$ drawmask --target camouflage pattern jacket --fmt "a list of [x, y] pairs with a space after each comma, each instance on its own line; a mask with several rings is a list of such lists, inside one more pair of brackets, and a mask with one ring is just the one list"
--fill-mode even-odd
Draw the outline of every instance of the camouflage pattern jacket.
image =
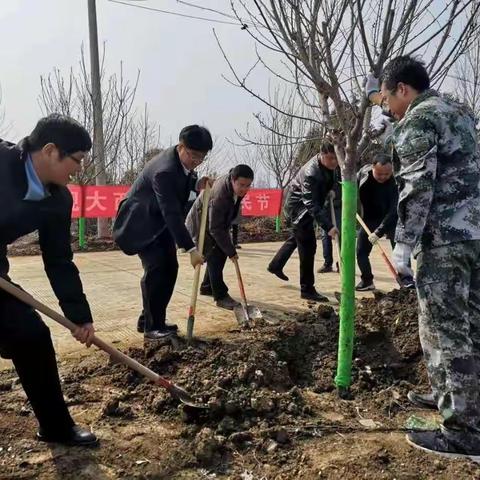
[[396, 174], [399, 190], [398, 219], [395, 240], [410, 245], [414, 250], [414, 255], [424, 248], [429, 248], [467, 240], [480, 239], [480, 158], [475, 129], [475, 120], [469, 109], [449, 98], [440, 96], [432, 89], [418, 96], [409, 107], [403, 119], [398, 122], [392, 135], [392, 140], [399, 158], [399, 170]]
[[328, 192], [333, 188], [334, 180], [334, 172], [321, 165], [317, 154], [305, 164], [299, 171], [289, 187], [286, 195], [284, 211], [286, 219], [290, 224], [297, 225], [306, 215], [310, 215], [323, 230], [329, 231], [333, 226], [329, 214], [324, 208]]

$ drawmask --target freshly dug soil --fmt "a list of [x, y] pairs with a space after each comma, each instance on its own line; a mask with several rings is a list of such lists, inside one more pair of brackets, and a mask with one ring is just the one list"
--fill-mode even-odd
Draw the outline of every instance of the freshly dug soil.
[[354, 350], [352, 401], [339, 400], [333, 385], [336, 363], [338, 316], [330, 305], [315, 305], [302, 314], [288, 314], [275, 320], [270, 312], [263, 312], [267, 322], [258, 322], [254, 328], [233, 331], [225, 338], [198, 340], [190, 347], [181, 339], [174, 345], [149, 345], [142, 349], [129, 349], [128, 353], [155, 371], [179, 384], [210, 408], [198, 411], [182, 406], [164, 390], [149, 383], [124, 367], [111, 364], [98, 353], [76, 363], [60, 365], [65, 395], [79, 421], [93, 425], [102, 440], [102, 448], [92, 451], [56, 447], [51, 450], [30, 440], [35, 423], [31, 415], [21, 417], [24, 398], [18, 385], [12, 385], [13, 372], [0, 374], [0, 465], [10, 478], [51, 478], [55, 473], [63, 478], [146, 478], [150, 479], [223, 478], [239, 479], [388, 478], [478, 478], [480, 471], [474, 463], [449, 461], [428, 456], [407, 446], [402, 432], [406, 419], [417, 411], [406, 402], [406, 392], [411, 388], [429, 389], [417, 334], [417, 313], [415, 292], [402, 290], [358, 302], [357, 333]]

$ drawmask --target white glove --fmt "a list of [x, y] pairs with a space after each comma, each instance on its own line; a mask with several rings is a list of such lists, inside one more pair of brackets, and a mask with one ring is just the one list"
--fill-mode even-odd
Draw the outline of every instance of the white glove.
[[386, 139], [390, 137], [393, 132], [393, 128], [392, 121], [387, 115], [381, 115], [375, 123], [372, 123], [370, 128], [371, 128], [370, 136], [373, 138], [378, 139], [380, 142], [385, 143]]
[[371, 235], [369, 235], [368, 239], [371, 244], [374, 245], [377, 243], [380, 237], [374, 233], [371, 233]]
[[369, 98], [371, 94], [380, 92], [379, 78], [378, 80], [373, 73], [369, 73], [366, 78], [365, 89], [365, 94], [367, 98]]
[[400, 275], [413, 277], [414, 273], [410, 266], [410, 259], [412, 252], [412, 248], [408, 245], [404, 243], [397, 243], [393, 251], [392, 259], [397, 271]]

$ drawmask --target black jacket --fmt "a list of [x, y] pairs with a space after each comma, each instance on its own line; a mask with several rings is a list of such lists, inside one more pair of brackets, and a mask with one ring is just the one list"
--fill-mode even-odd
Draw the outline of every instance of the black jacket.
[[175, 147], [170, 147], [149, 161], [133, 184], [125, 199], [121, 203], [114, 223], [113, 232], [114, 239], [125, 254], [132, 255], [140, 252], [157, 240], [166, 229], [170, 232], [178, 247], [188, 250], [194, 247], [193, 241], [185, 226], [185, 211], [190, 191], [194, 190], [196, 177], [192, 174], [186, 175]]
[[298, 172], [288, 189], [286, 196], [284, 211], [287, 221], [294, 225], [298, 224], [306, 215], [310, 215], [319, 225], [324, 230], [329, 231], [333, 226], [331, 220], [324, 207], [328, 192], [333, 188], [334, 180], [334, 172], [321, 165], [319, 161], [319, 157], [316, 155], [305, 164]]
[[23, 200], [29, 186], [25, 170], [25, 155], [21, 144], [17, 145], [0, 140], [0, 211], [0, 275], [8, 280], [9, 265], [7, 257], [7, 246], [20, 237], [38, 230], [41, 250], [46, 273], [63, 312], [73, 322], [79, 324], [91, 322], [92, 318], [89, 306], [84, 294], [78, 270], [74, 264], [70, 241], [71, 210], [73, 201], [69, 190], [65, 187], [53, 185], [49, 186], [50, 196], [40, 201]]
[[[230, 258], [237, 254], [230, 234], [230, 228], [239, 211], [242, 198], [234, 199], [234, 195], [231, 176], [228, 174], [216, 179], [210, 194], [207, 229], [208, 237]], [[202, 192], [193, 205], [187, 217], [186, 226], [197, 244], [200, 231], [201, 215], [203, 207], [203, 200], [204, 192]]]
[[[362, 208], [362, 216], [369, 227], [375, 229], [375, 233], [379, 237], [386, 235], [393, 238], [397, 222], [398, 189], [393, 175], [385, 184], [380, 184], [373, 179], [372, 166], [369, 164], [362, 167], [357, 174], [359, 204]], [[379, 186], [384, 190], [383, 202], [377, 204], [374, 210], [368, 210], [362, 203], [361, 199], [368, 189], [374, 189]]]

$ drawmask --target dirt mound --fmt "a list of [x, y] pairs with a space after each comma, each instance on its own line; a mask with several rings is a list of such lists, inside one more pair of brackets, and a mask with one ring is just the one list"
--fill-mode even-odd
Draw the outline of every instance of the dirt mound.
[[[209, 410], [191, 412], [167, 393], [122, 366], [108, 363], [100, 353], [61, 366], [64, 395], [80, 423], [93, 425], [102, 440], [102, 448], [91, 454], [80, 449], [65, 454], [61, 451], [51, 461], [47, 447], [37, 447], [29, 440], [35, 426], [31, 413], [24, 411], [24, 398], [11, 373], [0, 374], [2, 405], [0, 409], [0, 460], [9, 478], [52, 478], [59, 474], [64, 478], [209, 478], [242, 479], [259, 478], [285, 480], [292, 478], [435, 478], [440, 473], [441, 478], [477, 478], [478, 471], [467, 462], [450, 463], [446, 460], [431, 461], [405, 443], [402, 430], [413, 409], [406, 401], [405, 392], [415, 383], [427, 388], [417, 331], [417, 310], [415, 292], [395, 291], [385, 295], [358, 301], [352, 389], [354, 401], [341, 401], [334, 390], [333, 381], [336, 368], [338, 315], [329, 305], [314, 306], [302, 314], [289, 313], [276, 325], [260, 323], [253, 330], [237, 330], [222, 339], [198, 341], [192, 346], [184, 344], [131, 349], [128, 353], [160, 374], [169, 378], [209, 405]], [[81, 476], [75, 465], [87, 465]]]
[[[276, 448], [272, 443], [288, 443], [288, 436], [282, 428], [307, 421], [314, 413], [305, 396], [306, 392], [325, 393], [333, 390], [337, 356], [338, 316], [332, 307], [321, 305], [278, 325], [258, 324], [254, 330], [237, 331], [235, 338], [228, 342], [217, 340], [198, 342], [192, 347], [183, 344], [175, 350], [170, 344], [144, 349], [130, 349], [128, 353], [161, 375], [171, 378], [188, 391], [196, 394], [198, 401], [208, 405], [208, 409], [201, 412], [183, 408], [165, 390], [153, 389], [135, 373], [123, 367], [90, 365], [77, 368], [67, 382], [95, 374], [109, 377], [108, 381], [128, 393], [119, 398], [108, 398], [103, 409], [103, 416], [130, 417], [135, 409], [131, 404], [140, 401], [144, 410], [168, 419], [180, 418], [188, 426], [184, 434], [190, 438], [198, 437], [198, 460], [205, 465], [207, 456], [212, 461], [218, 461], [218, 451], [226, 445], [263, 445], [263, 449]], [[354, 350], [354, 362], [352, 391], [358, 397], [372, 398], [372, 391], [380, 392], [394, 385], [401, 391], [426, 380], [421, 360], [421, 349], [418, 341], [416, 296], [414, 291], [402, 290], [372, 299], [362, 299], [357, 306], [357, 335]], [[379, 407], [391, 408], [391, 399], [380, 396], [374, 401], [379, 402]], [[209, 456], [207, 452], [217, 452]]]

